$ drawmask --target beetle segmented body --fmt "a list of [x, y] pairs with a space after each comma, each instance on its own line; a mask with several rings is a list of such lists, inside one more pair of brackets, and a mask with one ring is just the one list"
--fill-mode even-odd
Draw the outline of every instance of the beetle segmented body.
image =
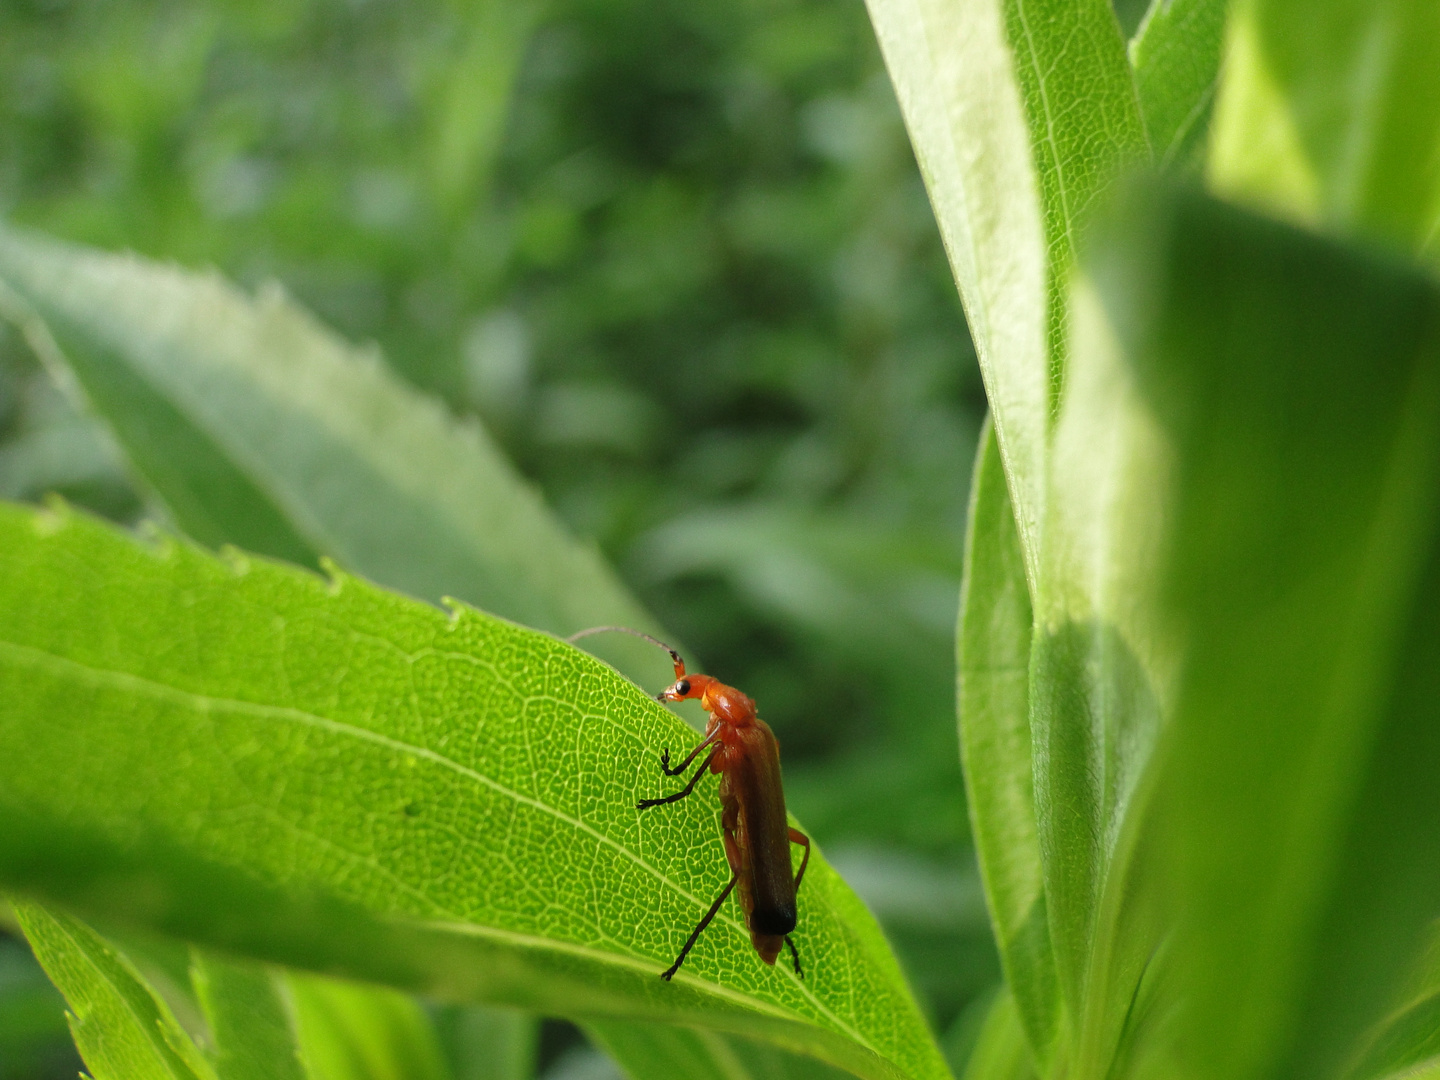
[[[790, 936], [797, 923], [797, 894], [809, 859], [810, 841], [804, 834], [788, 826], [779, 761], [779, 744], [769, 726], [757, 716], [755, 703], [746, 694], [707, 675], [687, 675], [679, 653], [650, 636], [622, 627], [599, 627], [571, 636], [571, 642], [597, 632], [613, 630], [634, 634], [667, 650], [673, 662], [677, 681], [655, 696], [662, 701], [698, 700], [710, 716], [702, 740], [677, 767], [671, 768], [668, 748], [662, 753], [661, 768], [669, 776], [682, 776], [702, 753], [709, 751], [682, 791], [637, 803], [641, 811], [687, 798], [706, 771], [719, 774], [724, 845], [732, 877], [689, 937], [673, 965], [661, 975], [670, 980], [731, 891], [739, 887], [739, 900], [757, 954], [772, 966], [783, 947], [789, 946], [796, 974], [802, 975], [798, 953]], [[790, 843], [802, 844], [805, 849], [798, 872], [791, 869]]]

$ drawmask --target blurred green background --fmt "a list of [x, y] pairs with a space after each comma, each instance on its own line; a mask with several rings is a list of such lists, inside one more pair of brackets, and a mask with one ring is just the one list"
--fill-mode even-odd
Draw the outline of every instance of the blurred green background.
[[[478, 414], [575, 533], [598, 544], [645, 603], [721, 677], [752, 694], [784, 743], [790, 805], [883, 921], [938, 1032], [999, 977], [967, 837], [954, 723], [953, 634], [970, 463], [984, 411], [983, 390], [943, 251], [862, 3], [857, 0], [249, 0], [231, 3], [10, 0], [0, 6], [0, 210], [9, 221], [69, 239], [217, 269], [250, 288], [273, 278], [353, 341], [374, 341], [397, 372], [462, 414]], [[50, 490], [123, 522], [153, 514], [99, 431], [50, 384], [13, 330], [0, 337], [0, 497], [34, 499]], [[0, 1077], [73, 1075], [56, 1002], [29, 978], [18, 941], [0, 943], [0, 1033], [22, 1007], [41, 1015], [0, 1054]], [[549, 1026], [542, 1061], [554, 1077], [604, 1066], [575, 1047], [573, 1028]]]

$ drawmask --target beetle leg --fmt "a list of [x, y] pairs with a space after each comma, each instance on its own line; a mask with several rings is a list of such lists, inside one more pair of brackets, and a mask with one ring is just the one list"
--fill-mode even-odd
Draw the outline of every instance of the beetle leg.
[[794, 970], [797, 976], [802, 979], [804, 978], [803, 973], [797, 951], [791, 936], [787, 934], [784, 939], [785, 943], [788, 947], [793, 959]]
[[[800, 868], [795, 877], [795, 889], [798, 891], [805, 872], [810, 854], [810, 841], [808, 836], [793, 828], [789, 828], [788, 833], [790, 842], [803, 845], [805, 850]], [[798, 958], [797, 960], [797, 972], [798, 970]]]
[[663, 749], [661, 761], [662, 770], [671, 777], [682, 775], [702, 750], [715, 742], [715, 735], [712, 734], [695, 747], [679, 765], [673, 768], [669, 764], [669, 752], [668, 747]]
[[652, 799], [643, 800], [637, 803], [637, 808], [642, 810], [658, 805], [676, 802], [691, 794], [699, 780], [706, 773], [706, 768], [722, 747], [716, 746], [703, 764], [694, 774], [687, 785], [680, 791], [671, 795]]
[[732, 876], [731, 880], [722, 891], [686, 941], [679, 955], [673, 964], [660, 975], [663, 980], [670, 981], [680, 967], [699, 936], [712, 920], [727, 897], [734, 888], [738, 880], [738, 876]]

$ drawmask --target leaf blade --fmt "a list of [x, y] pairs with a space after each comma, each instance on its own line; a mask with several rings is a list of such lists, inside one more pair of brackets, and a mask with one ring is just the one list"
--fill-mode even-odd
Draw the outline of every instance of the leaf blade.
[[[742, 921], [723, 911], [671, 988], [656, 979], [727, 873], [708, 804], [678, 804], [667, 817], [637, 815], [633, 801], [658, 786], [657, 749], [695, 737], [679, 720], [599, 663], [555, 639], [458, 607], [453, 617], [341, 576], [330, 586], [304, 573], [255, 560], [226, 567], [181, 543], [150, 553], [77, 516], [44, 517], [5, 507], [0, 665], [7, 686], [0, 742], [26, 745], [29, 769], [8, 781], [0, 798], [16, 827], [0, 844], [0, 873], [17, 886], [65, 895], [70, 903], [248, 955], [579, 1017], [624, 1014], [745, 1031], [873, 1076], [944, 1076], [944, 1067], [876, 924], [818, 855], [806, 876], [799, 933], [845, 962], [818, 965], [803, 984], [755, 959]], [[75, 698], [65, 714], [84, 727], [83, 745], [64, 724], [37, 725], [57, 696]], [[119, 893], [114, 877], [137, 873], [163, 882], [163, 904], [141, 890]], [[73, 817], [65, 791], [86, 784], [85, 810]], [[572, 857], [597, 866], [598, 879], [569, 873]], [[176, 746], [183, 771], [147, 748]], [[336, 763], [364, 784], [334, 784]]]
[[1056, 1035], [1060, 1006], [1046, 911], [1045, 885], [1036, 813], [1031, 747], [1029, 688], [1032, 615], [1020, 544], [993, 429], [986, 425], [975, 465], [957, 637], [958, 704], [961, 747], [974, 837], [993, 926], [999, 946], [1013, 1010], [1040, 1060], [1048, 1061]]
[[163, 1002], [155, 996], [123, 955], [78, 920], [28, 902], [14, 902], [15, 913], [36, 956], [71, 1006], [70, 1024], [76, 1045], [96, 1080], [214, 1080], [213, 1074]]

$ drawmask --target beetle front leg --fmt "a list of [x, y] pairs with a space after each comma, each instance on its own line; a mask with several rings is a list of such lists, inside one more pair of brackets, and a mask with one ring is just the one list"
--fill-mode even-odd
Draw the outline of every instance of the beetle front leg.
[[716, 746], [711, 752], [702, 765], [694, 774], [687, 785], [680, 791], [671, 795], [659, 798], [642, 800], [637, 804], [637, 808], [642, 810], [655, 806], [675, 802], [690, 795], [701, 777], [704, 776], [711, 762], [720, 751], [721, 747]]

